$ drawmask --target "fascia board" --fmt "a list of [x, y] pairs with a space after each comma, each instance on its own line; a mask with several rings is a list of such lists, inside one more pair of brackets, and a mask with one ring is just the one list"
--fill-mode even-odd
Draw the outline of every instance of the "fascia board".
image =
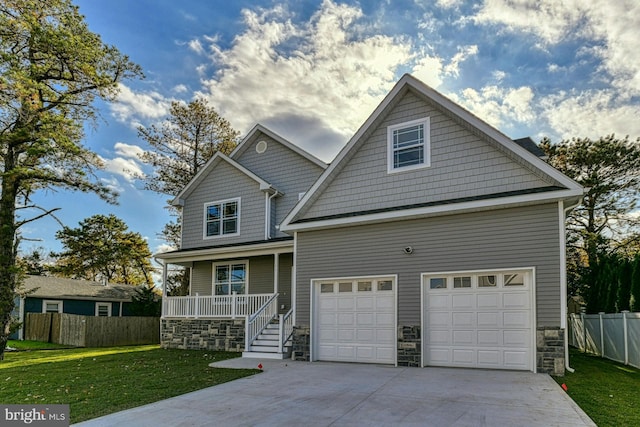
[[269, 243], [265, 243], [248, 246], [233, 247], [210, 248], [199, 250], [194, 250], [186, 252], [164, 253], [155, 254], [153, 257], [170, 263], [175, 262], [189, 262], [227, 258], [246, 257], [269, 255], [276, 253], [288, 253], [293, 251], [293, 241], [287, 241], [285, 242]]
[[473, 201], [442, 205], [385, 212], [348, 217], [321, 220], [302, 223], [282, 224], [280, 230], [284, 232], [292, 232], [363, 224], [385, 222], [454, 214], [499, 208], [505, 208], [543, 202], [554, 202], [567, 199], [583, 197], [582, 189], [570, 189], [551, 192], [513, 196], [496, 199]]

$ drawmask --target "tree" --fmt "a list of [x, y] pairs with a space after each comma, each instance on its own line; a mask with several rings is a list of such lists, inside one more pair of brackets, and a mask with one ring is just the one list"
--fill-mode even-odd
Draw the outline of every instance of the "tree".
[[[624, 237], [639, 224], [639, 219], [628, 214], [638, 207], [640, 196], [640, 140], [630, 141], [628, 137], [617, 139], [613, 134], [593, 141], [588, 138], [577, 138], [562, 141], [558, 144], [552, 144], [550, 140], [545, 138], [540, 145], [548, 157], [548, 162], [556, 168], [585, 187], [587, 191], [581, 204], [568, 215], [568, 242], [574, 246], [570, 250], [575, 249], [584, 254], [586, 268], [597, 265], [599, 254], [619, 248]], [[582, 274], [581, 280], [588, 286], [595, 286], [589, 274]], [[581, 256], [572, 255], [575, 260]]]
[[131, 232], [123, 221], [112, 214], [107, 216], [98, 214], [81, 221], [78, 228], [65, 227], [56, 233], [56, 237], [60, 240], [65, 250], [58, 254], [53, 254], [59, 258], [53, 267], [49, 267], [52, 273], [66, 277], [125, 284], [137, 285], [144, 284], [153, 286], [151, 275], [152, 269], [150, 262], [151, 253], [145, 240], [139, 233]]
[[40, 247], [36, 248], [33, 248], [27, 253], [18, 256], [17, 261], [16, 260], [18, 266], [24, 273], [28, 275], [41, 276], [45, 275], [48, 269], [47, 264], [51, 261], [47, 259], [44, 248]]
[[94, 172], [103, 165], [98, 156], [81, 144], [84, 123], [95, 119], [96, 111], [92, 103], [97, 97], [109, 101], [117, 95], [118, 83], [125, 79], [142, 76], [140, 69], [114, 47], [104, 44], [98, 36], [90, 31], [78, 9], [68, 0], [3, 0], [0, 4], [0, 291], [0, 358], [4, 356], [15, 290], [20, 281], [16, 260], [21, 226], [51, 213], [57, 209], [42, 209], [40, 214], [26, 219], [19, 214], [34, 206], [30, 199], [34, 191], [46, 189], [53, 190], [60, 188], [95, 193], [105, 201], [115, 202], [115, 194], [94, 178]]
[[[140, 159], [153, 168], [153, 173], [138, 177], [144, 181], [145, 189], [175, 197], [193, 178], [217, 151], [229, 155], [236, 146], [239, 133], [203, 99], [198, 99], [189, 103], [172, 102], [169, 117], [162, 125], [154, 125], [149, 128], [139, 127], [138, 132], [140, 137], [148, 143], [152, 149], [140, 155]], [[188, 290], [188, 276], [184, 270], [172, 272], [165, 285], [169, 293], [175, 295], [184, 295]], [[180, 242], [180, 226], [178, 213], [173, 207], [169, 207], [170, 211], [178, 217], [177, 221], [166, 224], [163, 230], [163, 235], [166, 241], [178, 249]]]
[[146, 189], [159, 193], [173, 196], [177, 195], [217, 151], [229, 155], [236, 145], [239, 133], [232, 128], [229, 122], [218, 114], [214, 108], [208, 105], [206, 100], [198, 99], [187, 104], [172, 102], [170, 110], [170, 117], [160, 126], [154, 125], [149, 128], [139, 127], [138, 132], [140, 137], [152, 147], [153, 151], [147, 151], [140, 155], [140, 159], [153, 167], [153, 173], [140, 177], [144, 182]]
[[132, 301], [129, 307], [130, 313], [135, 316], [154, 317], [161, 317], [161, 297], [156, 292], [154, 288], [150, 286], [142, 286], [137, 288], [136, 289], [136, 294], [132, 296]]

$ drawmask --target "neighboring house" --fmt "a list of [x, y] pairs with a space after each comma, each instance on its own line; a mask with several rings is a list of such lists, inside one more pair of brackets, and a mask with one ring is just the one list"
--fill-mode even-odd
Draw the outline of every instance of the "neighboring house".
[[191, 269], [191, 296], [163, 298], [162, 343], [164, 347], [244, 350], [243, 356], [286, 356], [289, 341], [296, 359], [377, 363], [407, 366], [451, 366], [525, 370], [561, 374], [565, 369], [566, 291], [564, 219], [567, 211], [580, 202], [584, 189], [539, 158], [542, 154], [528, 138], [514, 141], [410, 75], [405, 74], [328, 167], [289, 142], [257, 125], [229, 157], [217, 153], [173, 202], [182, 207], [182, 249], [156, 255], [165, 265], [178, 264]]
[[104, 284], [99, 282], [44, 276], [26, 276], [20, 292], [26, 296], [16, 298], [16, 306], [14, 310], [16, 317], [23, 325], [17, 332], [12, 335], [12, 339], [24, 339], [26, 313], [42, 313], [51, 312], [73, 314], [89, 316], [125, 316], [130, 315], [129, 306], [136, 292], [136, 288], [130, 285]]

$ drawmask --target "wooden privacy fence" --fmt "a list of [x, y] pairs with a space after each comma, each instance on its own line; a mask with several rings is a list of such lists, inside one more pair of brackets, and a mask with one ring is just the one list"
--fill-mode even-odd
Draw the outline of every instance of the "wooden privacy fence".
[[640, 368], [640, 313], [633, 313], [624, 311], [620, 313], [610, 314], [601, 313], [588, 315], [584, 314], [570, 314], [568, 323], [569, 329], [569, 344], [585, 352], [594, 354], [628, 365]]
[[25, 339], [81, 347], [104, 347], [126, 345], [159, 344], [159, 317], [107, 317], [87, 316], [59, 313], [27, 313], [25, 321]]

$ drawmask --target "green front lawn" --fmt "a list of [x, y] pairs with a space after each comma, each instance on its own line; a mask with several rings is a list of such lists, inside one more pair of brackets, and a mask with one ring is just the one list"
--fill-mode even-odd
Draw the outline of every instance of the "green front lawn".
[[560, 384], [566, 384], [568, 393], [571, 397], [592, 419], [599, 426], [640, 426], [640, 370], [598, 357], [584, 354], [571, 348], [570, 359], [570, 366], [575, 369], [575, 373], [568, 373], [563, 377], [553, 378]]
[[185, 350], [162, 350], [157, 345], [126, 347], [9, 352], [5, 354], [5, 360], [0, 363], [0, 402], [7, 404], [70, 404], [71, 423], [74, 423], [186, 393], [254, 374], [260, 371], [249, 370], [211, 368], [207, 365], [215, 361], [238, 357], [238, 353]]
[[25, 341], [15, 340], [9, 340], [7, 346], [18, 351], [31, 350], [59, 349], [68, 348], [72, 348], [72, 347], [64, 345], [45, 342], [35, 341], [31, 341], [23, 340]]

